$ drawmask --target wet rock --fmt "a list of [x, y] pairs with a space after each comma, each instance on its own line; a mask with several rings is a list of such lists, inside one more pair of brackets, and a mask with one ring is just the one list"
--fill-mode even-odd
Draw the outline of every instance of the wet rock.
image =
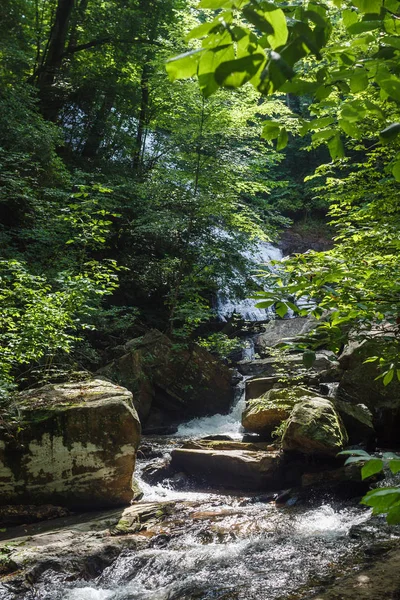
[[142, 477], [143, 481], [152, 485], [156, 485], [169, 478], [174, 475], [174, 471], [171, 467], [169, 460], [164, 460], [162, 461], [158, 461], [145, 466], [142, 471]]
[[277, 449], [274, 446], [268, 443], [259, 441], [243, 442], [245, 441], [219, 441], [207, 440], [201, 439], [203, 440], [188, 441], [182, 444], [182, 449], [202, 449], [225, 450], [242, 450], [265, 451], [273, 451]]
[[280, 389], [272, 389], [259, 398], [251, 400], [242, 415], [242, 426], [248, 431], [260, 434], [270, 435], [274, 429], [290, 416], [291, 411], [300, 398], [307, 396], [319, 397], [317, 393], [302, 387], [294, 386]]
[[116, 509], [95, 513], [89, 513], [54, 519], [49, 522], [13, 528], [1, 534], [0, 551], [1, 560], [0, 573], [7, 574], [7, 589], [16, 591], [16, 595], [10, 594], [8, 598], [22, 598], [43, 575], [48, 570], [54, 581], [54, 572], [64, 573], [63, 577], [88, 579], [97, 576], [119, 556], [125, 548], [134, 549], [147, 543], [145, 533], [157, 528], [172, 511], [172, 503], [140, 503], [124, 509]]
[[0, 507], [0, 527], [13, 526], [21, 524], [33, 523], [57, 518], [66, 516], [70, 514], [68, 510], [63, 507], [48, 504], [44, 505], [8, 505]]
[[135, 464], [136, 452], [140, 439], [140, 423], [132, 402], [132, 394], [126, 389], [101, 380], [94, 380], [77, 383], [47, 385], [41, 388], [24, 392], [19, 395], [16, 406], [19, 416], [13, 432], [9, 427], [0, 431], [0, 504], [20, 504], [27, 501], [37, 504], [51, 503], [72, 508], [95, 508], [128, 504], [132, 498], [132, 476]]
[[[125, 344], [127, 354], [109, 364], [101, 373], [112, 380], [126, 386], [132, 393], [143, 421], [147, 425], [147, 420], [155, 408], [176, 421], [181, 421], [186, 418], [228, 412], [233, 399], [232, 378], [232, 371], [203, 348], [195, 344], [187, 348], [177, 348], [169, 338], [157, 330], [151, 330], [144, 336]], [[145, 382], [151, 386], [152, 394], [151, 402]], [[154, 423], [149, 428], [154, 429]]]
[[177, 471], [183, 471], [192, 477], [203, 480], [212, 485], [236, 489], [248, 490], [271, 489], [279, 488], [282, 477], [281, 466], [281, 455], [277, 452], [259, 452], [239, 450], [208, 450], [186, 449], [176, 449], [171, 452], [171, 466]]
[[348, 439], [346, 431], [339, 415], [331, 401], [325, 398], [308, 398], [297, 403], [294, 408], [287, 423], [286, 429], [282, 439], [282, 448], [286, 451], [295, 451], [305, 454], [310, 454], [334, 456], [347, 444]]

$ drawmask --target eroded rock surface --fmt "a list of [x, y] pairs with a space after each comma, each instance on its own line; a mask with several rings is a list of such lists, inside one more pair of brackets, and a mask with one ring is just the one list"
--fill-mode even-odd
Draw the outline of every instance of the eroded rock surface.
[[77, 383], [47, 385], [41, 388], [21, 393], [14, 408], [18, 416], [13, 426], [3, 427], [0, 433], [0, 504], [44, 504], [48, 503], [75, 508], [95, 508], [127, 504], [132, 500], [132, 477], [135, 465], [136, 452], [140, 439], [140, 423], [132, 402], [132, 394], [126, 389], [101, 380], [94, 380]]

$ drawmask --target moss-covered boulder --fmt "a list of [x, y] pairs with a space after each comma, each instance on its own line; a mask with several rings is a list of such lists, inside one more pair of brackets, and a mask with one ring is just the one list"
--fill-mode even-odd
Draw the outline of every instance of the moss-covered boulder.
[[242, 424], [245, 429], [250, 432], [265, 435], [270, 435], [275, 428], [288, 418], [296, 402], [303, 397], [308, 396], [318, 396], [318, 394], [306, 388], [296, 386], [292, 387], [277, 389], [271, 389], [259, 398], [250, 400], [247, 407], [242, 414]]
[[74, 508], [86, 508], [90, 509], [127, 504], [132, 500], [132, 477], [135, 465], [136, 452], [140, 439], [140, 423], [132, 402], [132, 394], [126, 389], [101, 380], [92, 380], [77, 383], [50, 385], [21, 393], [16, 401], [13, 414], [3, 415], [3, 420], [8, 424], [0, 429], [0, 504], [53, 504]]
[[289, 418], [282, 440], [282, 448], [286, 451], [295, 451], [308, 455], [313, 454], [318, 455], [335, 456], [348, 443], [348, 438], [346, 430], [339, 415], [332, 402], [326, 398], [318, 397], [310, 397], [296, 403]]

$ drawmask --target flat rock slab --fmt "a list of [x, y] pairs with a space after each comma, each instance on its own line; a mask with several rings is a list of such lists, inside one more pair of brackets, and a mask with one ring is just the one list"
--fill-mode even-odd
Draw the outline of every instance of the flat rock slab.
[[96, 576], [117, 557], [124, 548], [135, 548], [147, 543], [148, 535], [155, 535], [160, 524], [173, 509], [176, 503], [166, 502], [138, 503], [126, 508], [116, 509], [94, 513], [87, 513], [56, 519], [50, 522], [12, 528], [0, 535], [0, 599], [3, 589], [23, 591], [38, 579], [43, 571], [49, 569], [60, 570], [81, 576], [86, 573], [88, 577]]
[[[292, 373], [299, 371], [299, 369], [309, 372], [319, 372], [331, 369], [339, 364], [335, 359], [335, 355], [327, 351], [321, 351], [316, 354], [316, 358], [311, 369], [305, 369], [303, 363], [303, 356], [301, 353], [289, 354], [285, 357], [285, 361], [284, 365], [287, 372]], [[277, 375], [277, 366], [282, 367], [278, 358], [271, 357], [248, 361], [242, 361], [238, 363], [237, 368], [242, 375], [260, 377], [273, 377]]]
[[176, 449], [171, 452], [171, 466], [174, 470], [183, 472], [197, 479], [203, 479], [212, 485], [243, 490], [255, 490], [278, 489], [282, 486], [281, 454], [276, 452], [241, 450]]

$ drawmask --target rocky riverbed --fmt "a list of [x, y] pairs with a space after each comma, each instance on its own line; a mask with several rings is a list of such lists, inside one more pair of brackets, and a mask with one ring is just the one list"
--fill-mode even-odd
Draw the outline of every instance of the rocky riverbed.
[[[105, 380], [104, 374], [83, 383], [51, 386], [21, 394], [4, 436], [0, 484], [11, 498], [25, 506], [4, 506], [0, 511], [4, 526], [0, 534], [1, 600], [298, 600], [302, 598], [374, 598], [387, 579], [385, 597], [396, 599], [398, 594], [399, 530], [357, 503], [370, 484], [361, 481], [359, 466], [344, 467], [336, 453], [350, 443], [357, 447], [395, 440], [384, 426], [390, 415], [395, 423], [399, 412], [395, 400], [371, 385], [371, 397], [350, 396], [357, 377], [374, 378], [376, 373], [364, 370], [363, 349], [349, 348], [339, 358], [321, 349], [312, 367], [304, 367], [300, 353], [288, 353], [284, 377], [274, 347], [298, 340], [316, 325], [312, 320], [295, 320], [272, 323], [252, 342], [258, 354], [239, 362], [233, 404], [228, 407], [231, 372], [202, 351], [195, 354], [195, 367], [189, 367], [190, 352], [177, 359], [164, 335], [155, 333], [124, 348], [122, 363], [117, 360], [109, 367], [131, 390]], [[27, 509], [24, 498], [44, 499], [51, 505]], [[200, 367], [204, 369], [196, 395], [184, 381], [196, 381]], [[213, 393], [220, 397], [220, 413], [210, 414]], [[144, 359], [145, 349], [161, 343], [150, 362]], [[140, 429], [137, 408], [146, 433], [138, 449]], [[149, 371], [153, 377], [134, 379], [135, 373]], [[129, 483], [136, 461], [134, 492]], [[158, 355], [168, 355], [163, 361], [153, 362]], [[111, 509], [94, 512], [86, 511], [102, 507]], [[381, 577], [380, 566], [384, 560], [386, 567]], [[278, 426], [280, 435], [270, 436]], [[180, 406], [185, 420], [178, 418]]]

